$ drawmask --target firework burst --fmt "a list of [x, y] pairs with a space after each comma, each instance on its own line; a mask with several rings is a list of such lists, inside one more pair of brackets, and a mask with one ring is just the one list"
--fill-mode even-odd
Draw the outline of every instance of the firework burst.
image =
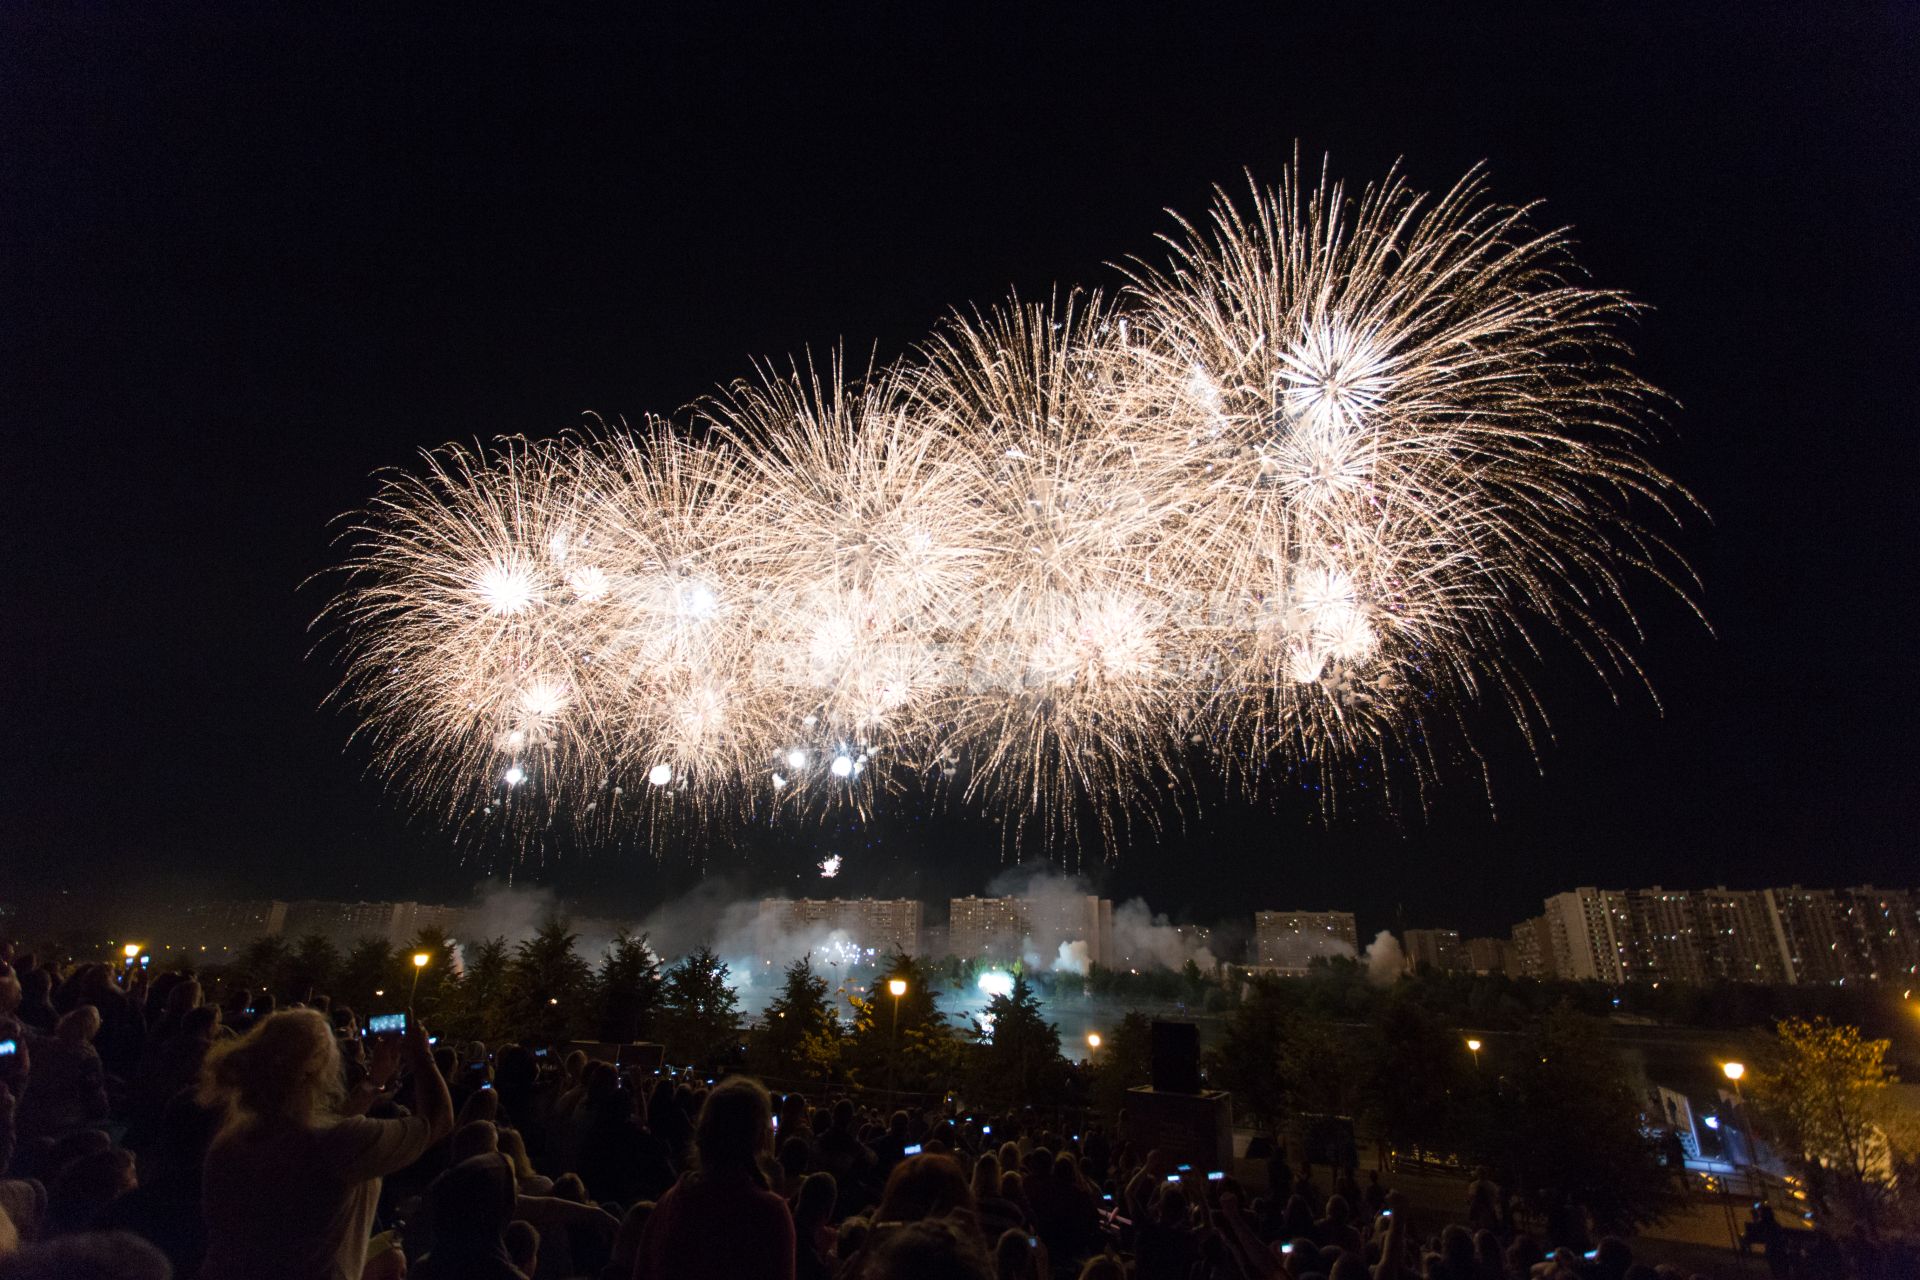
[[1333, 780], [1403, 757], [1421, 786], [1434, 776], [1437, 730], [1466, 731], [1470, 707], [1494, 705], [1532, 735], [1542, 718], [1523, 671], [1543, 628], [1568, 636], [1604, 677], [1635, 676], [1625, 580], [1643, 574], [1684, 590], [1684, 566], [1657, 532], [1688, 499], [1645, 460], [1651, 390], [1624, 369], [1619, 329], [1634, 304], [1578, 282], [1562, 234], [1530, 231], [1527, 210], [1490, 204], [1477, 172], [1434, 201], [1394, 176], [1355, 195], [1295, 168], [1276, 186], [1177, 226], [1164, 262], [1134, 262], [1117, 300], [1079, 292], [956, 315], [906, 361], [852, 375], [837, 362], [763, 369], [693, 410], [692, 432], [668, 424], [430, 453], [422, 471], [393, 473], [349, 534], [348, 584], [327, 609], [347, 666], [339, 697], [361, 721], [378, 769], [449, 821], [636, 823], [651, 831], [770, 813], [812, 816], [912, 787], [1069, 838], [1082, 812], [1107, 823], [1189, 797], [1195, 764], [1253, 791], [1272, 761], [1309, 761]]

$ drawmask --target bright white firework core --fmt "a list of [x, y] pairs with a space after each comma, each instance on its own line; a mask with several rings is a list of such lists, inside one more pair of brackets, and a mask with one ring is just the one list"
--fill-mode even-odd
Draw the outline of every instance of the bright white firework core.
[[843, 859], [841, 855], [833, 854], [822, 860], [818, 865], [819, 873], [822, 878], [833, 878], [837, 876], [841, 868]]
[[568, 585], [579, 600], [590, 603], [605, 598], [611, 589], [611, 583], [605, 571], [595, 566], [585, 566], [569, 574]]
[[1006, 997], [1012, 994], [1014, 983], [1012, 975], [1002, 970], [989, 970], [978, 975], [976, 986], [981, 993], [990, 997]]
[[847, 778], [853, 770], [853, 762], [851, 758], [843, 754], [835, 756], [830, 767], [833, 775], [839, 778]]
[[789, 767], [796, 770], [804, 767], [807, 762], [807, 757], [805, 752], [799, 749], [793, 749], [786, 754], [786, 761]]
[[671, 782], [673, 775], [673, 771], [671, 765], [667, 763], [659, 763], [652, 767], [647, 776], [650, 783], [655, 786], [664, 786]]
[[535, 587], [531, 576], [521, 565], [495, 563], [487, 568], [478, 579], [477, 588], [490, 612], [500, 615], [515, 615], [528, 609], [535, 599]]
[[503, 779], [508, 786], [516, 786], [524, 780], [526, 775], [523, 769], [518, 765], [513, 765], [508, 768], [503, 775]]

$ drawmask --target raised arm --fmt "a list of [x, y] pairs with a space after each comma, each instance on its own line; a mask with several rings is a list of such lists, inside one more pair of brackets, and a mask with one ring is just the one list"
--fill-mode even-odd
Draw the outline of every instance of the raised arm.
[[410, 1018], [405, 1038], [405, 1055], [414, 1079], [414, 1100], [422, 1116], [427, 1119], [431, 1127], [431, 1141], [437, 1142], [452, 1132], [455, 1118], [450, 1092], [433, 1059], [427, 1031], [417, 1019]]

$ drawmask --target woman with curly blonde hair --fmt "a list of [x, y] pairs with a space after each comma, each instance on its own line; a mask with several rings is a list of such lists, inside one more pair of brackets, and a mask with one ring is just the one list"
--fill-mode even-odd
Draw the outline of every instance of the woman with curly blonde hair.
[[447, 1086], [432, 1062], [426, 1033], [416, 1020], [401, 1039], [383, 1037], [376, 1042], [369, 1077], [380, 1087], [392, 1078], [403, 1055], [412, 1074], [420, 1114], [398, 1119], [375, 1119], [348, 1114], [341, 1054], [325, 1015], [304, 1008], [271, 1014], [244, 1037], [216, 1045], [209, 1051], [201, 1079], [201, 1102], [224, 1109], [225, 1120], [207, 1155], [203, 1191], [209, 1238], [203, 1280], [228, 1280], [272, 1276], [293, 1280], [359, 1280], [383, 1176], [410, 1165], [452, 1129], [453, 1111]]

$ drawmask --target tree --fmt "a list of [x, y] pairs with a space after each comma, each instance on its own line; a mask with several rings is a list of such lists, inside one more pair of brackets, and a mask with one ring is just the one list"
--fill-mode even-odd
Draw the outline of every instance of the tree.
[[730, 967], [704, 944], [667, 971], [662, 988], [662, 1022], [669, 1051], [706, 1066], [717, 1062], [738, 1048], [740, 1021], [736, 995], [729, 981]]
[[1371, 1027], [1366, 1043], [1359, 1089], [1360, 1114], [1376, 1140], [1384, 1145], [1450, 1152], [1459, 1130], [1464, 1099], [1459, 1094], [1465, 1052], [1463, 1039], [1412, 996], [1397, 993], [1390, 997]]
[[1543, 1206], [1584, 1205], [1604, 1232], [1658, 1221], [1676, 1200], [1671, 1177], [1662, 1164], [1656, 1143], [1643, 1133], [1640, 1101], [1599, 1021], [1562, 1006], [1543, 1020], [1530, 1050], [1514, 1063], [1486, 1062], [1468, 1081], [1482, 1095], [1468, 1113], [1481, 1117], [1460, 1137], [1466, 1157], [1494, 1168], [1502, 1184], [1519, 1187]]
[[1247, 993], [1227, 1023], [1221, 1045], [1210, 1054], [1211, 1075], [1220, 1086], [1234, 1094], [1235, 1106], [1272, 1125], [1283, 1121], [1291, 1109], [1292, 1091], [1283, 1050], [1299, 1015], [1294, 1004], [1293, 992], [1279, 979], [1265, 976], [1252, 979]]
[[[961, 1046], [936, 1002], [936, 988], [928, 969], [910, 956], [897, 952], [889, 958], [886, 970], [875, 977], [869, 996], [850, 995], [847, 1000], [856, 1017], [846, 1043], [844, 1058], [867, 1084], [880, 1084], [890, 1079], [895, 1087], [913, 1090], [947, 1087], [959, 1065]], [[890, 983], [901, 980], [907, 987], [900, 997], [891, 996]]]
[[842, 1032], [825, 979], [812, 968], [810, 952], [786, 967], [782, 992], [770, 1003], [752, 1049], [757, 1069], [765, 1074], [799, 1076], [815, 1079], [829, 1079], [839, 1065]]
[[1057, 1027], [1045, 1020], [1032, 986], [1024, 973], [1015, 973], [1010, 993], [991, 997], [980, 1019], [981, 1043], [976, 1063], [983, 1091], [1020, 1102], [1056, 1100], [1064, 1082], [1066, 1065], [1061, 1057]]
[[1776, 1028], [1776, 1042], [1763, 1069], [1755, 1074], [1751, 1094], [1770, 1135], [1804, 1180], [1817, 1215], [1834, 1214], [1844, 1225], [1870, 1236], [1877, 1234], [1897, 1189], [1895, 1171], [1905, 1146], [1910, 1155], [1912, 1145], [1891, 1088], [1898, 1080], [1885, 1061], [1890, 1041], [1864, 1039], [1857, 1027], [1794, 1018], [1781, 1021]]
[[444, 1024], [440, 1029], [451, 1036], [480, 1039], [492, 1043], [505, 1038], [510, 1032], [508, 1010], [513, 980], [513, 958], [503, 936], [479, 941], [466, 956], [464, 977], [438, 1014]]
[[237, 959], [235, 967], [246, 982], [254, 988], [274, 992], [278, 992], [289, 958], [288, 946], [278, 936], [263, 936], [248, 944]]
[[599, 1033], [603, 1040], [625, 1043], [640, 1040], [651, 1032], [661, 998], [661, 974], [658, 960], [651, 951], [645, 933], [637, 938], [621, 927], [603, 959], [596, 986], [599, 1005]]
[[289, 999], [304, 1002], [316, 995], [329, 993], [340, 966], [340, 957], [337, 947], [326, 937], [316, 933], [301, 937], [285, 963], [280, 978], [281, 994]]
[[1127, 1089], [1148, 1084], [1151, 1078], [1151, 1018], [1136, 1010], [1127, 1012], [1094, 1055], [1092, 1061], [1093, 1082], [1092, 1093], [1095, 1109], [1110, 1118], [1126, 1105]]
[[533, 935], [516, 946], [509, 970], [507, 1002], [511, 1032], [537, 1042], [561, 1043], [572, 1037], [590, 1012], [587, 1006], [592, 973], [575, 949], [578, 940], [564, 917], [550, 916]]
[[337, 1001], [353, 1008], [363, 1021], [369, 1013], [376, 1011], [375, 991], [386, 989], [390, 981], [393, 957], [391, 948], [382, 938], [362, 938], [347, 955], [342, 965], [335, 992]]

